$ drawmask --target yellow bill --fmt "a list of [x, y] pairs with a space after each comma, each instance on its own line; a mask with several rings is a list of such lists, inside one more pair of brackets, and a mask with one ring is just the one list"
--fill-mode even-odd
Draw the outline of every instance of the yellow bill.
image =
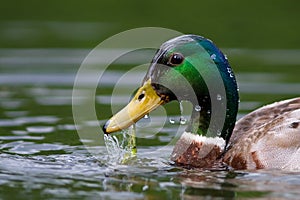
[[149, 80], [145, 82], [143, 86], [139, 88], [139, 89], [133, 98], [125, 108], [124, 108], [112, 117], [106, 123], [103, 127], [103, 131], [107, 134], [127, 128], [136, 122], [144, 116], [156, 108], [160, 105], [164, 103], [160, 96], [158, 96], [156, 92], [153, 88], [151, 84], [151, 80], [149, 78]]

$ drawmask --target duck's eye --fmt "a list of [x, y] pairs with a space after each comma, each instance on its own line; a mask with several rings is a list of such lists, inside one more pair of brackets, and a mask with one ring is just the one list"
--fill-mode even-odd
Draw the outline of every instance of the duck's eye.
[[170, 57], [168, 63], [169, 64], [172, 66], [176, 66], [182, 63], [184, 59], [184, 56], [180, 53], [173, 53]]

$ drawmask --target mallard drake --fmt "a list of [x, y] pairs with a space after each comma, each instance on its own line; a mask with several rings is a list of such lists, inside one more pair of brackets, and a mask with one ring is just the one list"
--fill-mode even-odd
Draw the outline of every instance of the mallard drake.
[[177, 142], [171, 155], [171, 159], [177, 165], [200, 168], [210, 168], [221, 164], [238, 169], [268, 169], [272, 168], [293, 170], [300, 169], [300, 97], [275, 103], [261, 108], [245, 116], [236, 123], [239, 100], [238, 89], [235, 76], [226, 57], [211, 40], [195, 35], [183, 35], [165, 42], [156, 53], [141, 86], [127, 106], [112, 117], [103, 127], [104, 134], [108, 134], [128, 127], [159, 106], [174, 100], [181, 101], [190, 101], [194, 107], [187, 128]]

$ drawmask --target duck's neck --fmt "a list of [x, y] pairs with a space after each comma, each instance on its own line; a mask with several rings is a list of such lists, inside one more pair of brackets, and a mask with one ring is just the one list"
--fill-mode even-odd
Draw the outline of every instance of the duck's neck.
[[[203, 102], [199, 105], [201, 108], [200, 112], [198, 107], [194, 109], [190, 123], [186, 131], [177, 142], [174, 148], [170, 159], [178, 165], [182, 165], [191, 167], [210, 168], [214, 166], [226, 148], [235, 124], [238, 107], [238, 94], [236, 89], [235, 92], [232, 86], [226, 90], [227, 97], [225, 107], [226, 111], [225, 122], [223, 119], [224, 125], [219, 136], [217, 133], [219, 129], [214, 127], [219, 127], [210, 124], [212, 115], [213, 117], [210, 98], [198, 102]], [[216, 132], [214, 133], [209, 133], [209, 131]], [[220, 137], [211, 137], [217, 135]], [[225, 88], [229, 86], [225, 84]]]
[[[206, 135], [209, 127], [209, 123], [211, 118], [211, 104], [209, 99], [207, 99], [206, 102], [201, 101], [203, 102], [200, 104], [193, 104], [194, 109], [193, 110], [190, 122], [186, 130], [186, 132], [196, 133], [196, 134], [204, 136]], [[199, 110], [200, 108], [200, 112]]]
[[[223, 79], [228, 81], [224, 81], [225, 90], [226, 98], [212, 104], [218, 108], [212, 109], [212, 105], [211, 98], [208, 93], [198, 98], [198, 104], [194, 104], [194, 108], [192, 113], [191, 120], [187, 128], [186, 132], [196, 133], [199, 135], [210, 137], [217, 136], [222, 137], [227, 143], [229, 140], [235, 125], [238, 110], [239, 98], [237, 86], [236, 81], [234, 77], [227, 77], [227, 73], [221, 74]], [[218, 112], [223, 111], [223, 115], [215, 115], [211, 112]], [[217, 119], [212, 119], [212, 117], [217, 117]]]

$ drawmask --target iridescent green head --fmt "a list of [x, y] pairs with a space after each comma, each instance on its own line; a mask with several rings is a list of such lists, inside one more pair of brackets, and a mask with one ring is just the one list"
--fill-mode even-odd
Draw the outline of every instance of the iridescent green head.
[[104, 127], [105, 133], [113, 132], [126, 127], [135, 122], [154, 109], [159, 105], [175, 100], [181, 101], [184, 100], [190, 101], [194, 107], [191, 120], [187, 131], [209, 136], [215, 135], [219, 135], [228, 141], [235, 123], [239, 100], [236, 81], [233, 73], [227, 59], [224, 55], [211, 41], [200, 36], [192, 35], [184, 35], [165, 42], [159, 49], [154, 57], [141, 87], [127, 107], [111, 118]]

